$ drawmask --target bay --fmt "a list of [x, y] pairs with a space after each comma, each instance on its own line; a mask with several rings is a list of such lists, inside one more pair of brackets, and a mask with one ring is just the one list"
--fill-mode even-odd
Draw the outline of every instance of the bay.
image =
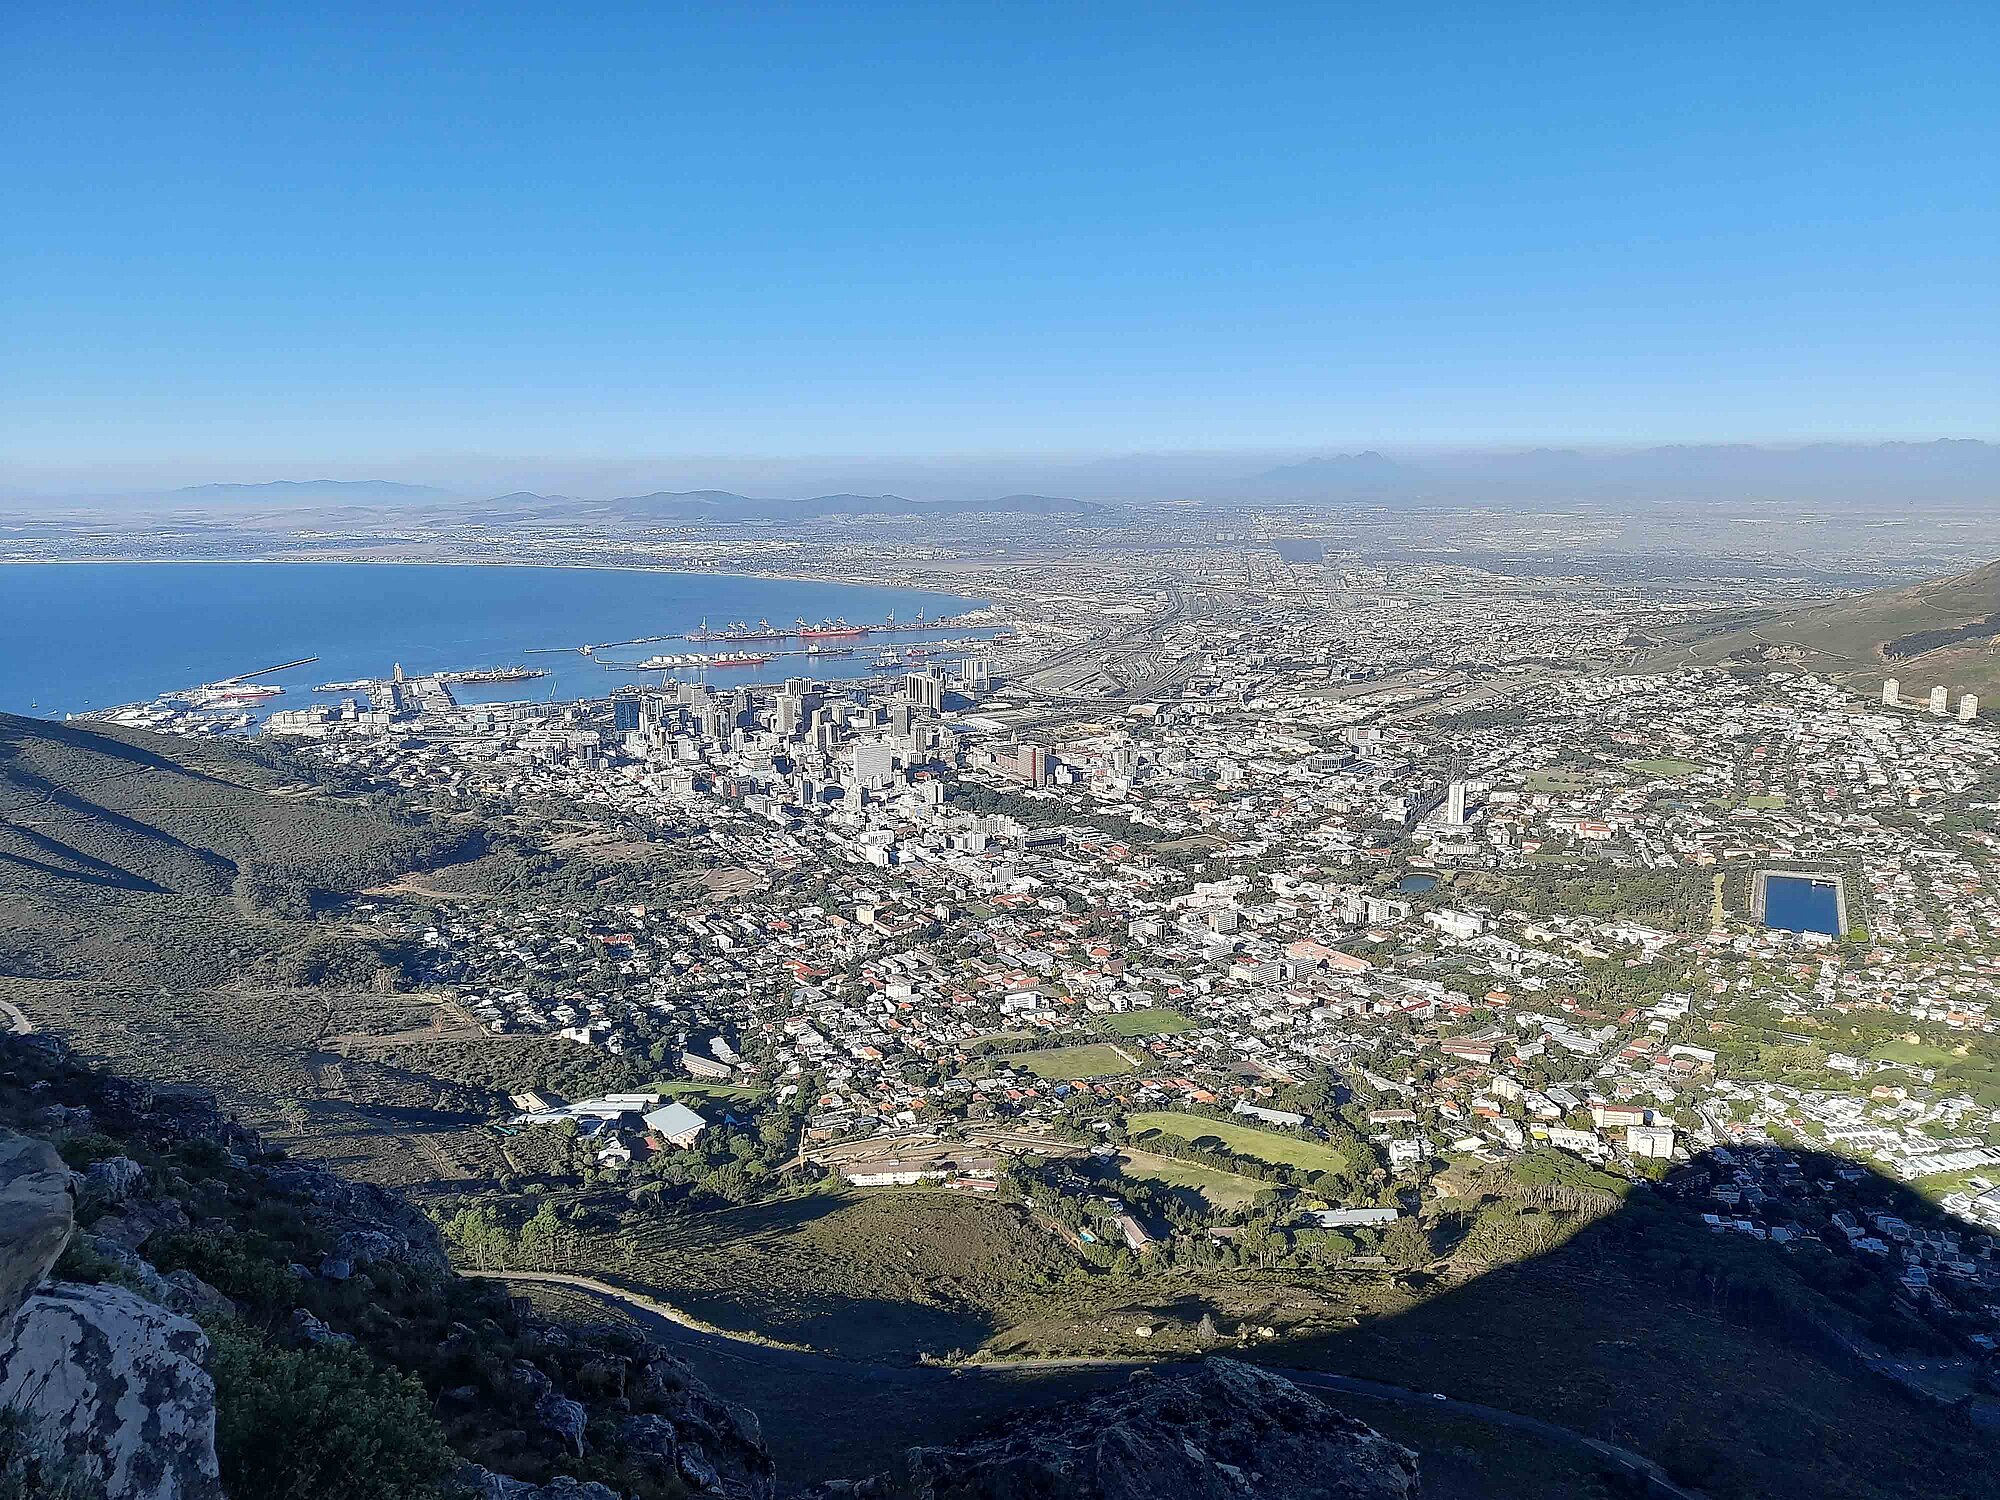
[[[0, 565], [0, 710], [54, 717], [130, 703], [300, 658], [318, 657], [312, 665], [257, 678], [285, 689], [268, 710], [330, 700], [311, 691], [321, 683], [388, 676], [398, 662], [411, 674], [526, 664], [551, 674], [538, 680], [464, 686], [464, 701], [602, 697], [617, 687], [660, 678], [612, 671], [573, 648], [767, 619], [778, 628], [838, 617], [857, 623], [954, 615], [984, 602], [942, 592], [861, 585], [629, 569], [418, 564], [232, 563], [20, 563]], [[853, 657], [778, 657], [761, 670], [712, 675], [720, 685], [804, 675], [824, 680], [869, 675], [881, 644], [918, 645], [946, 632], [857, 640]], [[725, 645], [665, 642], [603, 653], [630, 661], [657, 653], [726, 651]]]

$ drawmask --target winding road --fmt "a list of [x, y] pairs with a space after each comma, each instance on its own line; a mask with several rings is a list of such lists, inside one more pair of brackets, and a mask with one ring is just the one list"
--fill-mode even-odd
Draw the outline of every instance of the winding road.
[[[460, 1274], [507, 1282], [559, 1285], [619, 1306], [662, 1342], [699, 1345], [707, 1354], [747, 1364], [778, 1365], [851, 1377], [868, 1365], [815, 1351], [765, 1341], [715, 1328], [662, 1301], [591, 1277], [552, 1272], [464, 1270]], [[1454, 1415], [1527, 1434], [1586, 1453], [1645, 1482], [1648, 1494], [1678, 1500], [1707, 1500], [1700, 1493], [1673, 1483], [1657, 1463], [1636, 1452], [1543, 1420], [1477, 1403], [1374, 1381], [1313, 1370], [1276, 1367], [1295, 1384]], [[939, 1378], [950, 1378], [955, 1370], [1100, 1369], [1146, 1366], [1171, 1369], [1174, 1363], [1128, 1358], [1069, 1357], [970, 1362], [964, 1366], [934, 1368]], [[933, 1368], [914, 1365], [902, 1374]]]

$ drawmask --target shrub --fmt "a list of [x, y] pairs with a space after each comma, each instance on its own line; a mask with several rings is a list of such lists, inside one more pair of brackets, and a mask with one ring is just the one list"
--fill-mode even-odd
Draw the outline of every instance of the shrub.
[[105, 1500], [104, 1485], [80, 1465], [65, 1458], [59, 1444], [43, 1439], [27, 1416], [12, 1407], [0, 1409], [0, 1500]]
[[289, 1349], [265, 1342], [236, 1322], [225, 1321], [212, 1328], [212, 1371], [217, 1387], [217, 1447], [224, 1484], [231, 1494], [266, 1500], [433, 1500], [437, 1484], [454, 1460], [421, 1386], [414, 1378], [376, 1363], [349, 1345], [329, 1344]]

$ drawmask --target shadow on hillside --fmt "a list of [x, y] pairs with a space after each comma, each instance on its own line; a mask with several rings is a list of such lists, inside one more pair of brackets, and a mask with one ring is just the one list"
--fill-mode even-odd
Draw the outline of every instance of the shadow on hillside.
[[[1416, 1273], [1423, 1299], [1408, 1310], [1345, 1329], [1296, 1321], [1286, 1284], [1326, 1292], [1389, 1272], [1310, 1271], [1134, 1279], [1122, 1284], [1162, 1322], [1190, 1329], [1207, 1313], [1222, 1332], [1213, 1350], [1284, 1368], [1338, 1373], [1532, 1416], [1655, 1459], [1678, 1482], [1720, 1499], [1797, 1495], [1974, 1497], [1989, 1495], [1996, 1434], [1975, 1419], [1992, 1399], [1993, 1361], [1972, 1340], [2000, 1286], [2000, 1249], [1987, 1233], [1943, 1213], [1903, 1186], [1844, 1160], [1794, 1151], [1734, 1149], [1687, 1164], [1540, 1255], [1458, 1281]], [[1125, 1373], [1074, 1369], [822, 1370], [755, 1371], [739, 1347], [726, 1355], [681, 1348], [725, 1395], [761, 1411], [789, 1479], [855, 1473], [858, 1458], [879, 1468], [910, 1442], [952, 1441], [1012, 1410], [1046, 1404]], [[1956, 1234], [1924, 1253], [1974, 1266], [1971, 1278], [1935, 1265], [1926, 1290], [1897, 1276], [1897, 1257], [1851, 1247], [1829, 1209], [1890, 1245], [1896, 1232]], [[1329, 1393], [1329, 1400], [1394, 1433], [1450, 1410]], [[1703, 1213], [1807, 1232], [1787, 1244], [1706, 1223]], [[866, 1380], [929, 1393], [867, 1407], [852, 1384], [866, 1370]], [[1241, 1342], [1230, 1335], [1249, 1322], [1276, 1326], [1276, 1338]], [[1493, 1428], [1495, 1451], [1540, 1441]], [[1714, 1188], [1736, 1189], [1735, 1206], [1713, 1198]], [[1536, 1493], [1498, 1480], [1493, 1494]], [[820, 1461], [827, 1443], [846, 1467]], [[1540, 1213], [1531, 1200], [1506, 1206]]]
[[221, 786], [241, 789], [241, 785], [128, 742], [114, 734], [57, 721], [0, 713], [0, 762], [16, 762], [22, 758], [25, 744], [51, 744], [128, 763], [136, 769], [162, 771]]
[[[1341, 1331], [1299, 1331], [1257, 1351], [1261, 1361], [1383, 1381], [1538, 1417], [1654, 1458], [1678, 1481], [1717, 1496], [1817, 1494], [1974, 1496], [1988, 1493], [1997, 1445], [1994, 1358], [1970, 1337], [1993, 1326], [1992, 1302], [2000, 1288], [2000, 1245], [1987, 1232], [1944, 1213], [1903, 1185], [1841, 1158], [1776, 1148], [1734, 1148], [1696, 1158], [1543, 1254], [1489, 1270], [1457, 1285], [1431, 1281], [1412, 1309]], [[1922, 1276], [1898, 1271], [1921, 1260]]]
[[[226, 883], [236, 872], [235, 864], [214, 851], [193, 846], [168, 831], [87, 798], [36, 773], [16, 768], [6, 772], [8, 782], [23, 794], [39, 800], [30, 805], [45, 810], [58, 809], [67, 816], [60, 820], [65, 832], [103, 839], [132, 841], [130, 853], [153, 858], [156, 862], [186, 859], [207, 878], [186, 894], [204, 894], [202, 887]], [[104, 871], [114, 871], [126, 877], [132, 889], [167, 889], [120, 865], [91, 856], [65, 842], [62, 848]], [[10, 818], [9, 826], [21, 836], [32, 839], [39, 836]]]
[[55, 860], [65, 862], [60, 864], [18, 853], [0, 851], [0, 861], [52, 879], [148, 894], [168, 894], [167, 888], [110, 863], [84, 853], [71, 845], [19, 824], [9, 824], [0, 830]]

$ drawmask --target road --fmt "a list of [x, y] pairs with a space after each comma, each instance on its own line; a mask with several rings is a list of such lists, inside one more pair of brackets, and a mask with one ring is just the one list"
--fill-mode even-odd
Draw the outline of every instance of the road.
[[[510, 1282], [556, 1284], [619, 1305], [665, 1343], [697, 1344], [711, 1355], [742, 1363], [815, 1370], [848, 1379], [874, 1366], [791, 1346], [764, 1342], [705, 1325], [672, 1305], [594, 1278], [563, 1273], [515, 1271], [460, 1272], [465, 1275]], [[1646, 1480], [1649, 1494], [1680, 1500], [1707, 1500], [1699, 1493], [1674, 1484], [1655, 1462], [1633, 1451], [1536, 1418], [1446, 1396], [1338, 1374], [1280, 1367], [1283, 1374], [1297, 1384], [1461, 1417], [1525, 1433], [1590, 1454], [1613, 1467]], [[965, 1370], [1078, 1370], [1149, 1366], [1170, 1369], [1178, 1362], [1075, 1357], [977, 1361], [955, 1368]], [[936, 1367], [938, 1379], [952, 1379], [954, 1367]], [[912, 1365], [900, 1373], [932, 1368]]]

